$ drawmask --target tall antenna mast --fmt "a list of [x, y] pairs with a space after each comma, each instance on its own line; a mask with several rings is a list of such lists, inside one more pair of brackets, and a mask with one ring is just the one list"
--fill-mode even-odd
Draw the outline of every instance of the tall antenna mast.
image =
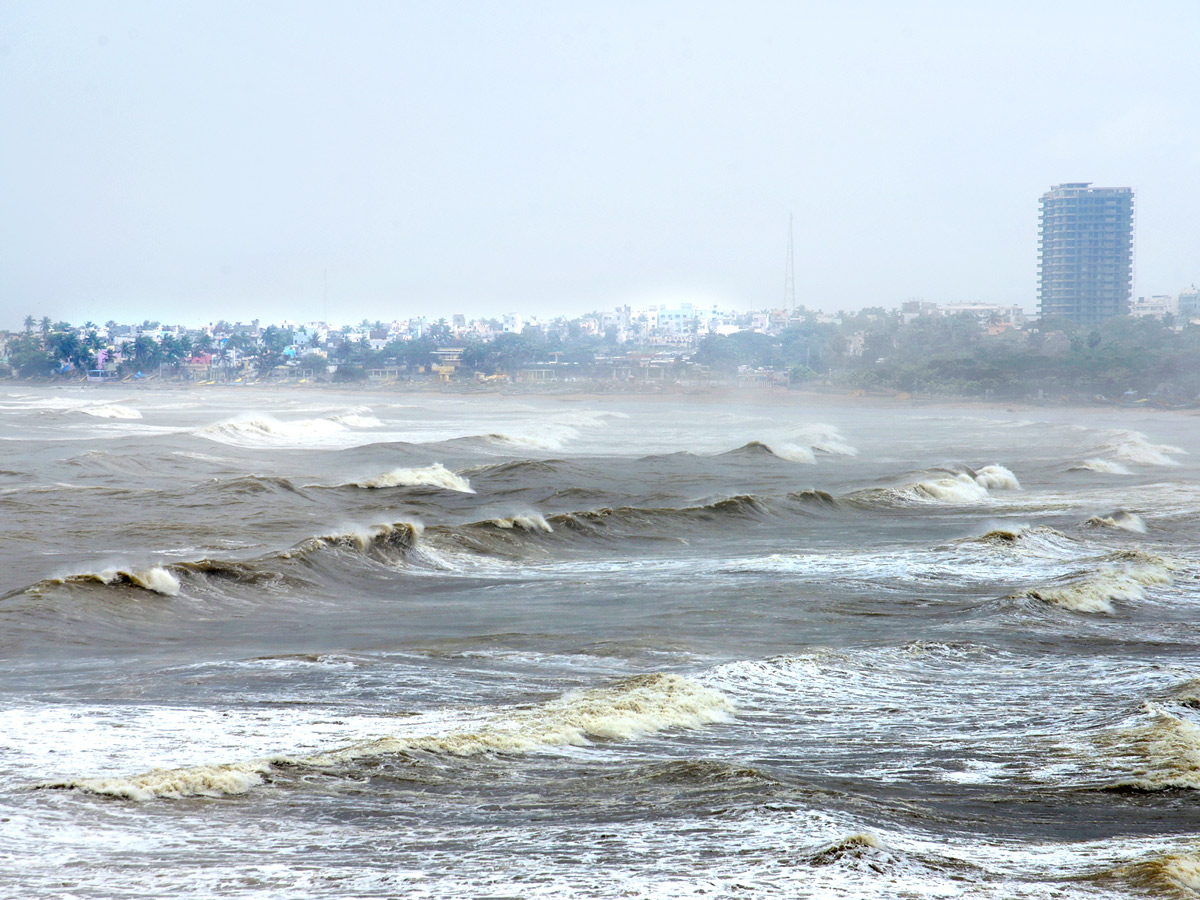
[[784, 297], [784, 306], [790, 315], [794, 314], [796, 309], [794, 274], [793, 218], [793, 214], [789, 212], [788, 247], [785, 274]]

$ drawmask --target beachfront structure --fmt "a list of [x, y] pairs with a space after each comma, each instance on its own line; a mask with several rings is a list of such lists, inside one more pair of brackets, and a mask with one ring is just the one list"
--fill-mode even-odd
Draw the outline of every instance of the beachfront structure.
[[1040, 198], [1039, 233], [1039, 312], [1042, 317], [1060, 315], [1081, 323], [1095, 323], [1111, 317], [1128, 313], [1132, 286], [1133, 234], [1133, 190], [1127, 187], [1092, 187], [1090, 182], [1057, 184]]

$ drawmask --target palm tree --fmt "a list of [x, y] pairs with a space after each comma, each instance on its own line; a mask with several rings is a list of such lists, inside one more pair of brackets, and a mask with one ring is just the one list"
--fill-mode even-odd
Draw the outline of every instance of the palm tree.
[[40, 330], [43, 336], [44, 337], [49, 334], [52, 328], [51, 318], [47, 317], [43, 317], [40, 323]]
[[32, 315], [27, 315], [24, 320], [24, 326], [26, 334], [30, 334], [35, 326], [36, 321]]

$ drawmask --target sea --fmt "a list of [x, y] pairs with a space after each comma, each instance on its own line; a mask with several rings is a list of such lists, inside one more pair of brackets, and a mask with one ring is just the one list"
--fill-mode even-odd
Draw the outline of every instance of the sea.
[[229, 387], [37, 386], [11, 382], [0, 387], [0, 898], [1049, 898], [1188, 897], [1200, 894], [1200, 423], [1194, 413], [1137, 408], [961, 408], [808, 397], [783, 390], [664, 395], [456, 393]]

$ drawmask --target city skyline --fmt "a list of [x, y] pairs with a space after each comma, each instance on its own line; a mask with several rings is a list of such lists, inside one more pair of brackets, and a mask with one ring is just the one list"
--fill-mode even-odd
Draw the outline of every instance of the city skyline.
[[[365, 4], [347, 12], [319, 3], [263, 5], [12, 4], [0, 8], [0, 106], [14, 138], [0, 146], [6, 209], [0, 217], [0, 327], [16, 328], [26, 313], [70, 320], [160, 318], [190, 324], [221, 318], [395, 318], [445, 309], [472, 315], [515, 309], [538, 315], [579, 315], [593, 309], [687, 301], [759, 309], [783, 303], [789, 215], [794, 214], [796, 302], [836, 311], [922, 298], [1036, 306], [1036, 204], [1047, 185], [1072, 181], [1131, 185], [1139, 195], [1136, 295], [1175, 294], [1200, 278], [1200, 228], [1193, 213], [1200, 177], [1200, 106], [1190, 86], [1190, 38], [1200, 26], [1200, 7], [1163, 1], [1135, 10], [1104, 4], [1015, 4], [1000, 12], [935, 2], [900, 11], [885, 4], [762, 3], [743, 10], [715, 3], [568, 10], [536, 3], [502, 9]], [[1054, 54], [1043, 53], [1044, 35], [1070, 33]], [[1134, 57], [1154, 65], [1114, 65]]]

